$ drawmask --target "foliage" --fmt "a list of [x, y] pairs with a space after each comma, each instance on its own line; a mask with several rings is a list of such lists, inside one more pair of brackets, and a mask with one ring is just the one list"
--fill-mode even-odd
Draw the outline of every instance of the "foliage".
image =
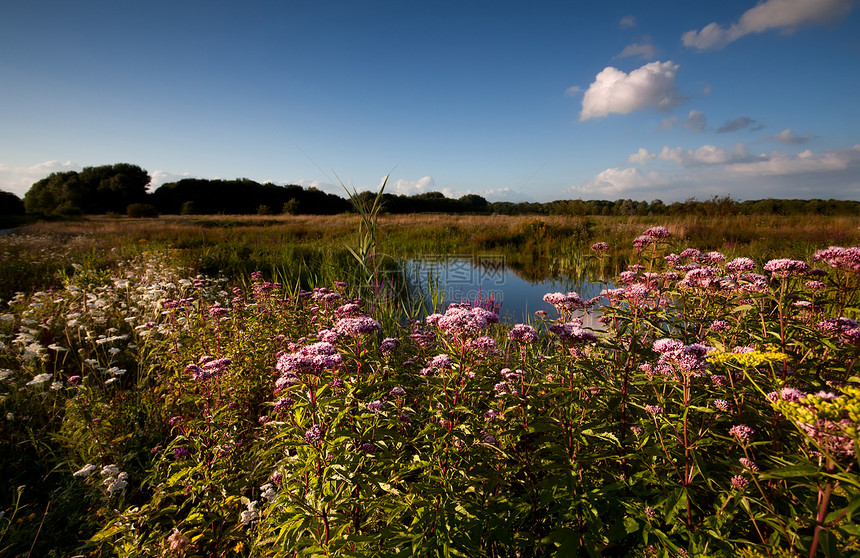
[[[195, 556], [402, 556], [845, 555], [857, 553], [859, 379], [857, 374], [858, 248], [827, 248], [808, 260], [728, 258], [714, 251], [676, 250], [661, 226], [635, 239], [629, 268], [614, 277], [598, 300], [583, 300], [574, 293], [549, 293], [546, 309], [533, 324], [501, 325], [484, 301], [470, 301], [417, 321], [402, 322], [356, 284], [339, 283], [307, 290], [269, 281], [254, 271], [239, 284], [188, 275], [175, 264], [176, 251], [141, 252], [129, 246], [88, 246], [111, 259], [67, 251], [52, 260], [81, 259], [64, 272], [63, 287], [15, 296], [0, 320], [0, 423], [4, 477], [0, 490], [0, 547], [4, 555]], [[601, 330], [586, 329], [583, 312], [600, 319]], [[597, 244], [593, 258], [602, 259], [618, 247]], [[11, 238], [32, 248], [50, 242]]]
[[4, 191], [0, 191], [0, 216], [16, 216], [25, 214], [25, 209], [23, 201], [13, 193]]
[[158, 210], [151, 204], [139, 203], [132, 204], [129, 204], [127, 208], [127, 215], [132, 218], [151, 218], [159, 216]]
[[96, 167], [86, 167], [80, 172], [73, 171], [53, 173], [46, 178], [35, 183], [25, 195], [24, 203], [28, 213], [73, 215], [82, 214], [103, 214], [107, 212], [125, 213], [128, 204], [139, 203], [145, 200], [150, 177], [146, 171], [135, 165], [121, 163]]
[[[293, 214], [335, 214], [347, 211], [350, 204], [340, 197], [325, 193], [315, 188], [305, 188], [295, 185], [279, 186], [271, 183], [261, 184], [246, 178], [231, 180], [219, 180], [189, 179], [166, 183], [153, 192], [150, 201], [163, 214], [270, 214], [286, 206]], [[260, 207], [266, 207], [265, 213], [260, 213]]]

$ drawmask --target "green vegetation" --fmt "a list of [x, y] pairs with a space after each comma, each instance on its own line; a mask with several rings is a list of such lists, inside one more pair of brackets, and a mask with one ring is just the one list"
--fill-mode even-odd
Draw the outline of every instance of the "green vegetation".
[[[146, 214], [192, 215], [240, 214], [245, 215], [296, 215], [300, 214], [333, 215], [355, 210], [355, 204], [341, 197], [323, 192], [313, 187], [305, 188], [295, 185], [261, 184], [249, 179], [217, 180], [191, 178], [164, 184], [152, 192], [147, 192], [150, 176], [136, 165], [122, 163], [53, 174], [35, 183], [27, 193], [23, 202], [28, 214], [43, 216], [74, 216], [86, 214], [126, 214], [131, 204], [133, 213], [138, 213], [143, 204], [154, 208]], [[860, 202], [840, 200], [786, 200], [774, 199], [737, 201], [728, 196], [699, 201], [694, 199], [666, 204], [661, 200], [635, 201], [631, 199], [607, 200], [559, 200], [545, 203], [527, 202], [490, 202], [476, 194], [465, 195], [457, 199], [448, 198], [440, 192], [426, 192], [410, 196], [384, 193], [379, 196], [372, 192], [354, 192], [354, 201], [379, 203], [379, 213], [393, 215], [425, 213], [586, 217], [655, 217], [724, 217], [736, 215], [783, 216], [811, 215], [822, 216], [857, 216], [860, 212]], [[0, 192], [0, 216], [20, 213], [20, 201], [12, 194]]]
[[80, 172], [71, 171], [52, 174], [46, 178], [35, 183], [25, 195], [24, 202], [28, 213], [50, 215], [55, 214], [64, 215], [103, 214], [108, 212], [125, 213], [129, 204], [145, 202], [150, 178], [147, 172], [138, 166], [129, 164], [119, 164], [85, 168]]
[[[854, 555], [858, 548], [860, 381], [856, 373], [860, 304], [859, 248], [830, 248], [835, 230], [856, 236], [857, 221], [832, 218], [809, 224], [782, 218], [760, 221], [756, 238], [723, 252], [691, 240], [726, 243], [717, 226], [736, 234], [755, 229], [738, 218], [680, 220], [652, 227], [641, 220], [465, 217], [447, 223], [421, 218], [372, 217], [380, 245], [403, 251], [425, 247], [468, 247], [512, 237], [550, 253], [564, 234], [588, 248], [576, 256], [584, 268], [606, 271], [611, 285], [600, 300], [586, 301], [574, 293], [547, 293], [546, 314], [530, 324], [497, 324], [485, 300], [447, 308], [420, 320], [404, 320], [397, 300], [376, 296], [372, 276], [349, 254], [376, 254], [374, 235], [356, 237], [357, 217], [221, 218], [210, 220], [110, 219], [40, 224], [1, 239], [0, 279], [16, 281], [22, 293], [8, 296], [0, 321], [0, 550], [3, 556], [550, 556], [621, 556]], [[316, 284], [304, 289], [302, 280], [274, 282], [302, 268]], [[230, 276], [197, 276], [201, 267], [224, 263]], [[600, 318], [600, 331], [585, 328], [582, 313]]]

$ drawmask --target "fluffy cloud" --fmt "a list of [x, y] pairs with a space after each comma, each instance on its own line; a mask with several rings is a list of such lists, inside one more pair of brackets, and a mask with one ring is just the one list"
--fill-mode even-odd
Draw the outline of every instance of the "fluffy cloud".
[[[758, 156], [755, 160], [728, 165], [726, 171], [733, 174], [747, 176], [777, 176], [852, 170], [856, 171], [860, 170], [860, 145], [856, 145], [850, 148], [839, 150], [827, 150], [817, 153], [807, 150], [797, 154], [787, 154], [776, 151]], [[855, 182], [858, 177], [855, 171]]]
[[656, 54], [656, 48], [648, 41], [641, 43], [633, 43], [625, 47], [621, 53], [616, 56], [616, 58], [620, 58], [640, 56], [644, 59], [649, 60], [655, 58]]
[[808, 134], [801, 136], [796, 135], [792, 129], [789, 128], [777, 134], [770, 136], [770, 138], [786, 145], [799, 145], [808, 142], [812, 137]]
[[565, 95], [570, 96], [574, 96], [582, 92], [582, 88], [578, 86], [571, 86], [565, 90]]
[[732, 148], [717, 147], [712, 145], [704, 145], [695, 150], [688, 150], [680, 147], [670, 148], [665, 145], [659, 153], [653, 153], [644, 148], [640, 148], [636, 153], [630, 155], [627, 160], [628, 164], [637, 164], [641, 165], [653, 160], [658, 159], [663, 161], [672, 162], [684, 167], [698, 167], [710, 165], [719, 165], [728, 163], [750, 161], [750, 156], [746, 147], [741, 144], [738, 144]]
[[753, 130], [760, 130], [765, 126], [758, 124], [756, 120], [748, 117], [742, 116], [726, 122], [717, 129], [717, 133], [725, 133], [740, 130], [746, 128], [750, 128]]
[[687, 123], [687, 128], [694, 132], [704, 132], [707, 127], [707, 120], [704, 114], [700, 112], [695, 110], [691, 110], [688, 116]]
[[436, 190], [436, 184], [434, 179], [430, 176], [426, 176], [417, 180], [411, 181], [399, 179], [387, 185], [387, 192], [400, 195], [413, 195]]
[[151, 177], [150, 187], [150, 191], [156, 189], [166, 183], [179, 181], [185, 178], [198, 178], [188, 173], [178, 174], [160, 170], [156, 170], [149, 173]]
[[702, 51], [719, 49], [746, 35], [777, 29], [785, 33], [793, 33], [797, 28], [807, 25], [820, 25], [837, 20], [845, 16], [853, 8], [854, 0], [767, 0], [744, 12], [737, 22], [727, 27], [712, 22], [698, 31], [692, 30], [682, 34], [682, 42], [685, 46]]
[[630, 15], [624, 17], [620, 20], [619, 25], [622, 28], [631, 28], [636, 26], [636, 20], [634, 16]]
[[34, 183], [46, 177], [55, 172], [80, 171], [82, 167], [76, 163], [69, 161], [64, 162], [54, 161], [48, 161], [28, 167], [12, 167], [4, 164], [0, 164], [0, 189], [13, 193], [20, 197], [24, 195]]
[[[346, 192], [342, 186], [338, 184], [316, 180], [299, 179], [295, 181], [277, 182], [276, 183], [281, 185], [294, 184], [302, 187], [306, 189], [310, 188], [314, 188], [329, 194], [333, 194], [342, 197], [346, 197]], [[352, 181], [347, 181], [345, 185], [352, 190], [354, 187]]]
[[655, 171], [644, 173], [639, 169], [634, 167], [627, 168], [610, 168], [603, 171], [580, 187], [575, 186], [571, 188], [571, 192], [576, 195], [592, 198], [615, 198], [636, 195], [635, 192], [662, 187], [665, 183], [663, 177]]
[[663, 131], [668, 130], [674, 127], [677, 122], [677, 117], [673, 115], [673, 116], [666, 117], [661, 120], [658, 126], [658, 129]]
[[[808, 150], [795, 154], [776, 151], [751, 156], [742, 144], [730, 149], [706, 145], [694, 150], [664, 147], [658, 154], [642, 148], [629, 156], [626, 164], [631, 166], [606, 169], [582, 185], [571, 187], [570, 194], [578, 196], [585, 196], [591, 199], [629, 197], [644, 200], [658, 198], [668, 201], [680, 201], [691, 197], [706, 199], [714, 195], [729, 195], [740, 200], [776, 197], [856, 199], [860, 192], [860, 144], [844, 149], [815, 152]], [[637, 167], [658, 161], [675, 164], [647, 172]]]
[[749, 160], [749, 155], [745, 146], [738, 144], [732, 149], [723, 148], [710, 145], [704, 145], [695, 150], [686, 150], [680, 147], [672, 149], [665, 145], [658, 156], [661, 160], [674, 162], [685, 167], [694, 167], [706, 165], [715, 165], [724, 164], [737, 161], [744, 161]]
[[584, 94], [580, 116], [580, 121], [606, 116], [613, 113], [627, 114], [635, 110], [651, 107], [661, 110], [669, 110], [679, 104], [683, 99], [674, 81], [679, 65], [667, 60], [667, 62], [652, 62], [632, 71], [628, 74], [613, 67], [607, 67], [600, 72]]

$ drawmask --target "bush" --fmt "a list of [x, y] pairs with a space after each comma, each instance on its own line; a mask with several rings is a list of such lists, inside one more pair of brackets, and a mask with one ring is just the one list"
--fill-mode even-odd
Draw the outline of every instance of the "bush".
[[181, 207], [180, 213], [183, 215], [191, 215], [196, 213], [195, 205], [194, 202], [189, 200], [184, 202]]
[[150, 218], [160, 216], [158, 211], [152, 204], [138, 203], [127, 205], [127, 213], [130, 218]]

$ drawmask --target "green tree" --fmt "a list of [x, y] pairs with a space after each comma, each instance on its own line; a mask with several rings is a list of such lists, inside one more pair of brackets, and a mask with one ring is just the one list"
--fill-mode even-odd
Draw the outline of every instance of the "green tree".
[[12, 192], [0, 191], [0, 216], [23, 215], [25, 211], [25, 208], [22, 200]]
[[135, 203], [143, 203], [147, 197], [147, 189], [151, 179], [146, 171], [135, 165], [122, 163], [118, 164], [84, 168], [80, 173], [73, 171], [55, 173], [35, 183], [26, 194], [24, 200], [26, 211], [30, 213], [55, 214], [67, 214], [84, 213], [103, 214], [107, 212], [125, 213], [128, 205]]

